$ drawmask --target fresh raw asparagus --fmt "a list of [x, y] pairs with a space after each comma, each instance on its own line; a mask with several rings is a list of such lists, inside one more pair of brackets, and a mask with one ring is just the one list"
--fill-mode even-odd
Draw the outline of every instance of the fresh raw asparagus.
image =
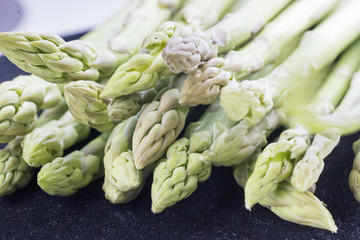
[[[18, 136], [7, 144], [4, 148], [0, 150], [0, 197], [13, 193], [16, 189], [24, 187], [28, 185], [34, 174], [34, 169], [27, 164], [22, 157], [23, 153], [23, 148], [21, 147], [21, 143], [24, 137], [22, 136]], [[36, 124], [36, 127], [40, 127], [48, 122], [59, 118], [63, 115], [66, 110], [65, 103], [54, 108], [50, 108], [43, 111], [40, 116]]]
[[239, 120], [245, 118], [254, 123], [259, 121], [274, 107], [280, 106], [285, 96], [290, 94], [292, 89], [298, 89], [306, 80], [310, 75], [320, 70], [330, 63], [353, 41], [360, 35], [360, 16], [353, 14], [353, 9], [360, 8], [360, 2], [355, 0], [343, 1], [333, 13], [313, 30], [306, 32], [298, 48], [291, 54], [289, 58], [285, 61], [270, 74], [266, 77], [255, 81], [243, 81], [240, 83], [233, 81], [228, 85], [222, 89], [221, 98], [221, 104], [228, 112], [230, 117], [234, 120]]
[[162, 159], [155, 168], [152, 187], [152, 212], [157, 213], [162, 212], [165, 208], [169, 207], [186, 198], [192, 194], [196, 190], [198, 182], [202, 182], [208, 179], [211, 173], [211, 164], [200, 161], [200, 154], [209, 147], [216, 136], [236, 123], [229, 119], [226, 113], [221, 107], [218, 101], [209, 107], [198, 122], [191, 123], [186, 130], [185, 136], [171, 145], [167, 151], [166, 158]]
[[66, 84], [64, 88], [64, 95], [70, 111], [76, 120], [83, 124], [89, 125], [90, 126], [101, 132], [110, 131], [117, 123], [126, 119], [136, 114], [140, 109], [143, 104], [151, 102], [158, 92], [167, 87], [170, 79], [169, 77], [163, 77], [154, 88], [113, 99], [102, 99], [100, 96], [104, 88], [102, 84], [92, 81], [77, 81]]
[[164, 49], [162, 53], [165, 65], [169, 67], [174, 73], [184, 72], [189, 73], [196, 70], [200, 64], [209, 59], [215, 57], [219, 54], [226, 52], [243, 43], [259, 32], [269, 21], [291, 2], [291, 0], [278, 0], [269, 2], [264, 0], [254, 0], [249, 2], [232, 15], [228, 15], [214, 26], [203, 32], [197, 31], [186, 36], [177, 36], [170, 40]]
[[126, 23], [129, 14], [134, 11], [139, 4], [140, 0], [128, 1], [127, 5], [114, 16], [104, 24], [85, 35], [81, 39], [67, 42], [63, 40], [60, 36], [53, 34], [42, 34], [23, 32], [8, 32], [0, 33], [0, 51], [12, 62], [25, 72], [33, 73], [47, 81], [58, 83], [68, 82], [74, 80], [97, 80], [101, 77], [111, 75], [118, 63], [120, 56], [110, 51], [107, 46], [108, 40], [121, 30]]
[[200, 159], [206, 162], [211, 163], [217, 166], [230, 166], [242, 163], [244, 161], [249, 157], [257, 150], [263, 147], [267, 144], [267, 137], [277, 128], [283, 123], [285, 118], [279, 110], [273, 110], [262, 119], [258, 124], [251, 126], [245, 121], [241, 121], [231, 128], [223, 132], [213, 140], [211, 147], [207, 150], [203, 152]]
[[[310, 191], [300, 192], [293, 188], [289, 183], [285, 181], [279, 184], [278, 188], [271, 194], [260, 201], [261, 205], [268, 208], [282, 219], [299, 224], [310, 226], [331, 231], [335, 233], [337, 229], [332, 216], [321, 201], [312, 193]], [[239, 185], [243, 188], [245, 187], [248, 177], [251, 176], [257, 157], [255, 153], [254, 157], [251, 157], [248, 161], [234, 167], [234, 177]]]
[[248, 180], [244, 190], [245, 190], [245, 205], [247, 209], [251, 209], [254, 204], [259, 202], [272, 193], [278, 188], [279, 183], [290, 177], [294, 166], [294, 162], [301, 159], [304, 155], [310, 144], [310, 139], [308, 131], [297, 124], [296, 126], [284, 131], [277, 142], [269, 144], [263, 151], [257, 159], [253, 173]]
[[83, 124], [88, 125], [92, 127], [101, 132], [106, 132], [111, 130], [114, 126], [112, 119], [108, 116], [107, 107], [111, 100], [105, 99], [101, 99], [100, 95], [103, 89], [103, 85], [100, 84], [93, 81], [78, 81], [72, 82], [64, 86], [64, 96], [67, 103], [69, 107], [69, 110], [75, 119], [79, 122]]
[[26, 135], [22, 143], [24, 160], [32, 167], [39, 167], [63, 155], [64, 150], [76, 143], [87, 138], [90, 131], [90, 127], [79, 123], [74, 119], [68, 110], [59, 120], [53, 120], [42, 126], [33, 130], [30, 134]]
[[245, 46], [237, 50], [232, 50], [223, 58], [216, 57], [209, 60], [189, 75], [180, 93], [180, 101], [182, 105], [195, 106], [199, 104], [208, 104], [215, 101], [222, 87], [226, 86], [232, 79], [238, 81], [252, 73], [257, 72], [265, 67], [269, 63], [276, 61], [275, 65], [279, 65], [297, 46], [301, 34], [310, 27], [322, 19], [339, 1], [335, 0], [330, 1], [324, 0], [304, 0], [302, 1], [296, 1], [289, 6], [265, 27], [264, 29], [258, 36]]
[[63, 157], [56, 158], [53, 161], [46, 164], [41, 168], [37, 176], [38, 185], [47, 193], [51, 195], [66, 196], [72, 195], [78, 190], [88, 185], [92, 181], [104, 175], [103, 166], [103, 159], [105, 146], [109, 133], [104, 133], [93, 140], [80, 150], [79, 151], [75, 151]]
[[169, 70], [164, 64], [161, 52], [169, 40], [176, 35], [181, 35], [187, 32], [191, 32], [194, 27], [204, 29], [216, 23], [225, 13], [234, 2], [234, 0], [215, 1], [210, 5], [207, 0], [196, 0], [192, 1], [188, 1], [182, 9], [176, 14], [174, 21], [164, 22], [157, 32], [152, 34], [145, 39], [142, 44], [142, 52], [134, 55], [130, 60], [119, 67], [110, 79], [102, 94], [102, 98], [113, 98], [143, 90], [153, 87], [156, 83], [161, 75], [168, 74]]
[[358, 139], [353, 145], [353, 150], [355, 154], [355, 158], [353, 163], [353, 167], [350, 173], [349, 178], [349, 184], [350, 188], [353, 193], [356, 200], [360, 202], [360, 165], [359, 167], [360, 159], [360, 153], [359, 155], [360, 149], [360, 142]]
[[138, 121], [135, 130], [132, 142], [135, 165], [137, 169], [141, 169], [161, 158], [169, 145], [173, 143], [185, 126], [185, 121], [190, 107], [182, 106], [178, 103], [179, 97], [179, 90], [184, 80], [184, 76], [180, 76], [174, 83], [174, 87], [166, 91], [159, 96], [160, 99], [154, 101], [145, 107], [141, 113]]
[[9, 142], [17, 136], [24, 135], [32, 131], [35, 127], [37, 120], [37, 114], [42, 109], [51, 108], [56, 106], [62, 104], [63, 98], [61, 92], [56, 85], [46, 82], [35, 76], [19, 76], [11, 81], [6, 81], [0, 84], [0, 142], [3, 143]]
[[[310, 110], [304, 113], [311, 122], [315, 121], [312, 119], [310, 120], [309, 116], [314, 116], [324, 114], [330, 114], [339, 103], [345, 94], [350, 84], [352, 75], [353, 75], [360, 65], [360, 60], [359, 56], [360, 50], [360, 40], [358, 40], [350, 47], [343, 54], [325, 82], [316, 95], [309, 106], [305, 108]], [[316, 133], [313, 142], [302, 159], [296, 163], [291, 178], [291, 183], [298, 191], [304, 191], [317, 182], [318, 179], [324, 167], [324, 160], [338, 144], [340, 139], [341, 133], [333, 127], [320, 133]]]
[[105, 177], [103, 187], [105, 193], [105, 197], [112, 203], [116, 204], [129, 202], [135, 198], [140, 192], [144, 184], [146, 179], [153, 171], [154, 165], [151, 165], [141, 170], [136, 169], [135, 166], [131, 150], [131, 140], [139, 115], [132, 117], [116, 126], [113, 130], [106, 144], [104, 160], [105, 172]]

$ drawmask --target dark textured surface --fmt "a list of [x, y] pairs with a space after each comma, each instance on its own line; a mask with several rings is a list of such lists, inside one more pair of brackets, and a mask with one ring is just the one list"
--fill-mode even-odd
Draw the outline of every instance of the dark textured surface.
[[[327, 204], [329, 210], [332, 214], [339, 229], [337, 235], [326, 231], [298, 225], [287, 222], [280, 219], [270, 211], [256, 204], [251, 213], [244, 208], [244, 197], [243, 190], [237, 186], [232, 176], [232, 168], [215, 168], [209, 180], [200, 184], [196, 192], [188, 198], [159, 214], [155, 215], [151, 213], [151, 200], [150, 196], [151, 178], [147, 182], [142, 192], [137, 199], [126, 205], [112, 205], [104, 197], [102, 189], [102, 179], [91, 184], [70, 197], [56, 197], [45, 194], [37, 185], [35, 180], [27, 187], [18, 191], [14, 194], [0, 199], [0, 239], [360, 239], [360, 203], [356, 202], [348, 186], [348, 178], [354, 156], [352, 152], [352, 144], [360, 135], [356, 134], [352, 136], [342, 138], [340, 144], [326, 160], [325, 169], [317, 185], [316, 195]], [[4, 57], [0, 57], [0, 81], [9, 80], [21, 73], [18, 69], [10, 64]]]

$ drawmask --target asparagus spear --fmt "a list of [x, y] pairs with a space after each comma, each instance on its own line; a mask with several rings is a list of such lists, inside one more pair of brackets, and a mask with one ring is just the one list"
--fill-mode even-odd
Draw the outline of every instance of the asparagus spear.
[[141, 113], [138, 121], [135, 130], [132, 142], [135, 165], [137, 169], [141, 169], [160, 158], [165, 152], [168, 146], [175, 140], [182, 130], [185, 124], [185, 120], [190, 107], [182, 106], [178, 103], [179, 97], [179, 90], [184, 80], [184, 76], [180, 76], [174, 84], [175, 88], [171, 88], [163, 93], [159, 97], [160, 99], [154, 101], [145, 107]]
[[349, 184], [350, 188], [353, 193], [356, 200], [360, 202], [360, 177], [359, 179], [360, 171], [359, 163], [360, 155], [359, 156], [360, 148], [360, 142], [358, 139], [353, 145], [353, 150], [355, 154], [355, 158], [353, 163], [353, 167], [350, 173], [349, 178]]
[[200, 154], [209, 147], [216, 136], [222, 132], [235, 124], [235, 123], [228, 118], [226, 113], [221, 107], [218, 101], [209, 107], [198, 122], [192, 123], [188, 126], [184, 137], [172, 144], [167, 151], [166, 157], [159, 162], [155, 168], [152, 187], [152, 212], [157, 213], [162, 212], [164, 209], [173, 205], [177, 202], [191, 195], [196, 190], [198, 182], [203, 182], [209, 178], [211, 171], [211, 164], [200, 161]]
[[108, 49], [107, 43], [112, 36], [122, 29], [126, 22], [129, 14], [134, 11], [142, 0], [137, 0], [133, 1], [129, 1], [123, 9], [105, 23], [84, 36], [79, 40], [66, 42], [60, 36], [53, 34], [42, 34], [23, 32], [6, 32], [0, 33], [0, 51], [12, 62], [25, 72], [29, 72], [42, 78], [47, 81], [58, 83], [62, 83], [74, 80], [96, 80], [100, 77], [110, 75], [115, 69], [117, 62], [117, 56]]
[[[347, 49], [341, 57], [321, 89], [317, 94], [311, 104], [306, 109], [310, 109], [310, 112], [305, 112], [306, 115], [317, 116], [315, 115], [330, 113], [337, 106], [350, 85], [351, 77], [358, 68], [360, 64], [360, 58], [358, 57], [360, 52], [360, 42], [358, 39], [352, 46]], [[302, 159], [296, 163], [291, 178], [291, 184], [300, 191], [304, 191], [312, 185], [316, 183], [324, 167], [324, 160], [336, 146], [340, 140], [341, 132], [335, 128], [331, 128], [320, 133], [316, 133], [313, 142]], [[351, 90], [345, 96], [353, 91], [358, 91], [357, 89]]]
[[20, 135], [24, 135], [30, 132], [34, 129], [36, 124], [38, 111], [42, 109], [51, 108], [61, 104], [63, 100], [61, 92], [56, 85], [48, 83], [37, 77], [33, 76], [19, 76], [11, 81], [6, 81], [0, 84], [0, 143], [6, 143]]
[[[331, 215], [322, 202], [314, 195], [310, 191], [300, 192], [297, 191], [286, 181], [279, 184], [278, 188], [271, 194], [260, 201], [261, 205], [268, 208], [282, 219], [299, 224], [328, 230], [333, 232], [337, 232], [337, 228]], [[234, 167], [234, 177], [239, 185], [243, 188], [245, 187], [248, 177], [251, 176], [257, 158], [256, 154], [248, 160], [248, 161]]]
[[223, 132], [213, 140], [212, 144], [209, 149], [203, 152], [200, 159], [208, 163], [211, 163], [217, 166], [230, 166], [242, 163], [245, 160], [249, 157], [254, 154], [255, 151], [263, 147], [267, 144], [267, 137], [284, 122], [284, 115], [278, 110], [273, 110], [268, 114], [257, 124], [253, 126], [249, 126], [248, 122], [244, 121], [241, 121], [232, 127]]
[[104, 133], [93, 140], [80, 150], [79, 151], [75, 151], [63, 157], [59, 157], [44, 165], [40, 170], [37, 176], [38, 185], [46, 192], [51, 195], [66, 196], [74, 194], [77, 190], [86, 186], [92, 181], [104, 175], [102, 158], [103, 160], [105, 146], [109, 133]]
[[228, 112], [230, 117], [234, 120], [239, 120], [245, 118], [254, 123], [258, 122], [268, 112], [275, 106], [279, 106], [283, 97], [290, 93], [290, 89], [295, 89], [310, 75], [332, 62], [360, 33], [359, 16], [353, 13], [354, 9], [360, 8], [360, 1], [350, 0], [348, 1], [343, 1], [333, 14], [325, 20], [313, 30], [306, 33], [302, 40], [299, 47], [292, 53], [290, 57], [266, 77], [255, 81], [243, 81], [240, 83], [233, 81], [228, 85], [222, 89], [221, 98], [221, 104]]
[[[25, 187], [29, 183], [32, 178], [34, 174], [34, 169], [29, 166], [24, 160], [22, 156], [23, 152], [21, 145], [21, 143], [24, 137], [22, 136], [18, 136], [7, 144], [4, 148], [0, 150], [0, 197], [11, 194], [19, 188]], [[58, 119], [66, 110], [65, 104], [62, 104], [54, 108], [50, 108], [43, 111], [40, 116], [36, 124], [36, 127], [39, 127], [54, 119]]]
[[[163, 3], [159, 0], [143, 0], [140, 5], [137, 1], [131, 1], [130, 6], [121, 11], [115, 19], [117, 23], [123, 26], [120, 32], [111, 41], [109, 49], [105, 43], [98, 47], [85, 40], [78, 40], [66, 42], [59, 36], [52, 34], [12, 33], [0, 33], [1, 51], [16, 65], [25, 71], [30, 72], [49, 81], [57, 83], [62, 83], [77, 80], [88, 80], [95, 81], [103, 77], [111, 76], [117, 67], [128, 60], [134, 54], [139, 50], [142, 39], [155, 30], [164, 21], [170, 18], [173, 12], [182, 4], [182, 0], [171, 0]], [[97, 42], [97, 33], [90, 35]], [[109, 40], [101, 38], [103, 42]], [[113, 21], [108, 22], [113, 26]], [[111, 31], [111, 28], [105, 28]], [[98, 32], [101, 34], [105, 31]]]
[[243, 43], [261, 30], [265, 24], [271, 20], [275, 16], [287, 5], [292, 1], [290, 0], [278, 0], [270, 2], [262, 0], [250, 1], [235, 13], [227, 16], [221, 21], [214, 26], [203, 32], [199, 31], [186, 36], [177, 36], [170, 40], [164, 49], [162, 53], [165, 65], [169, 67], [174, 73], [184, 72], [188, 73], [197, 69], [200, 64], [209, 59], [217, 56], [218, 54], [226, 52]]
[[216, 57], [209, 60], [203, 65], [190, 74], [181, 91], [180, 102], [184, 105], [195, 106], [199, 104], [208, 104], [215, 101], [220, 92], [221, 88], [227, 85], [229, 81], [240, 80], [250, 74], [265, 68], [263, 67], [271, 62], [277, 61], [274, 65], [278, 65], [285, 60], [297, 46], [299, 37], [303, 32], [323, 18], [339, 1], [337, 0], [330, 1], [322, 0], [305, 0], [303, 1], [296, 1], [289, 6], [265, 27], [263, 31], [254, 39], [243, 47], [236, 51], [232, 50], [223, 58]]
[[134, 199], [140, 192], [144, 184], [147, 177], [149, 176], [153, 169], [153, 164], [141, 170], [136, 169], [131, 150], [131, 138], [132, 138], [136, 123], [138, 121], [139, 115], [132, 117], [116, 126], [111, 133], [105, 147], [104, 165], [105, 167], [105, 178], [103, 186], [103, 189], [105, 193], [105, 197], [113, 204], [125, 203]]
[[78, 142], [84, 139], [89, 135], [90, 127], [80, 124], [72, 117], [71, 113], [67, 111], [59, 120], [53, 120], [31, 132], [30, 134], [26, 135], [22, 143], [24, 160], [32, 167], [39, 167], [63, 155], [63, 151]]
[[176, 14], [174, 21], [166, 22], [160, 26], [157, 32], [152, 34], [145, 38], [142, 44], [142, 51], [134, 56], [126, 63], [119, 67], [110, 79], [102, 94], [102, 98], [113, 98], [143, 90], [153, 87], [161, 75], [168, 74], [169, 70], [164, 64], [161, 52], [169, 40], [176, 35], [181, 35], [192, 30], [193, 27], [203, 29], [216, 23], [222, 17], [235, 0], [216, 1], [209, 5], [207, 0], [195, 0], [193, 1], [188, 1], [183, 8]]
[[117, 123], [134, 115], [140, 110], [141, 105], [149, 102], [153, 100], [157, 93], [167, 86], [169, 82], [169, 78], [165, 77], [164, 76], [154, 88], [141, 92], [113, 99], [101, 99], [100, 96], [104, 88], [102, 84], [91, 81], [77, 81], [66, 84], [64, 88], [64, 93], [65, 99], [69, 107], [69, 110], [76, 119], [79, 122], [90, 126], [101, 132], [110, 131]]

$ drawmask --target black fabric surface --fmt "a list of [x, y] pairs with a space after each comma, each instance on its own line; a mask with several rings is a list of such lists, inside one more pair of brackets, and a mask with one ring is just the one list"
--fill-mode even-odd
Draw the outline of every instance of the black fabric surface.
[[[162, 213], [154, 215], [151, 211], [151, 199], [150, 195], [152, 177], [149, 178], [141, 194], [131, 203], [123, 205], [113, 205], [105, 199], [102, 189], [102, 179], [96, 181], [69, 197], [57, 197], [48, 195], [37, 186], [35, 178], [29, 186], [9, 196], [0, 198], [0, 233], [1, 239], [171, 239], [360, 239], [360, 205], [353, 196], [348, 186], [348, 177], [351, 169], [354, 156], [352, 149], [352, 144], [360, 135], [356, 134], [348, 137], [343, 137], [339, 145], [327, 159], [324, 171], [317, 185], [316, 195], [325, 203], [332, 214], [339, 229], [337, 234], [333, 234], [327, 231], [299, 225], [284, 221], [276, 216], [269, 210], [257, 204], [250, 213], [245, 209], [243, 191], [236, 183], [232, 175], [232, 168], [214, 168], [210, 180], [199, 184], [198, 189], [190, 197], [167, 209]], [[3, 57], [0, 57], [0, 81], [10, 80], [22, 73]]]

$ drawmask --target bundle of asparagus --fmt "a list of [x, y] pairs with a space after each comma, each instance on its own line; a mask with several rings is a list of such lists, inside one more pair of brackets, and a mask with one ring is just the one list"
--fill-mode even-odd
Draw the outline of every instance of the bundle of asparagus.
[[[360, 131], [359, 85], [360, 49], [360, 15], [355, 12], [360, 6], [359, 0], [276, 0], [271, 2], [263, 0], [242, 1], [230, 0], [210, 2], [203, 0], [133, 0], [107, 22], [84, 35], [81, 39], [67, 42], [57, 35], [17, 32], [0, 33], [0, 51], [21, 69], [34, 75], [19, 77], [0, 84], [0, 142], [9, 143], [0, 153], [0, 197], [9, 194], [29, 183], [38, 166], [37, 183], [49, 195], [68, 196], [103, 176], [103, 190], [107, 199], [114, 204], [130, 202], [139, 195], [148, 177], [153, 174], [151, 192], [152, 212], [159, 213], [188, 197], [195, 191], [199, 183], [208, 180], [213, 166], [234, 166], [234, 178], [245, 191], [245, 205], [249, 210], [256, 202], [268, 208], [282, 219], [300, 224], [336, 232], [337, 228], [331, 214], [314, 194], [314, 187], [324, 167], [324, 160], [338, 144], [341, 136]], [[348, 181], [356, 198], [360, 201], [359, 160], [357, 155]], [[273, 143], [268, 144], [269, 137], [280, 125], [286, 128]], [[195, 108], [200, 104], [209, 105], [200, 118], [196, 119], [202, 108]], [[103, 133], [93, 139], [89, 138], [91, 128]], [[359, 152], [359, 141], [353, 145], [355, 153]], [[66, 151], [72, 146], [78, 150]], [[45, 109], [39, 118], [38, 113]]]

